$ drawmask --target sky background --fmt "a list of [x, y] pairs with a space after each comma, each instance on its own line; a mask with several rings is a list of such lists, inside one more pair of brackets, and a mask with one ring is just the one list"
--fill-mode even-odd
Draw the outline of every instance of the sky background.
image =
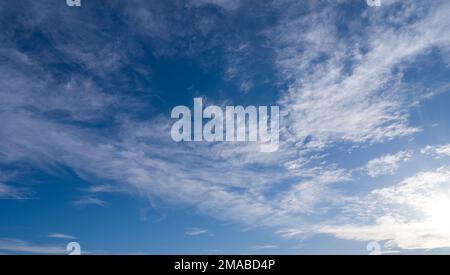
[[[367, 254], [366, 244], [376, 240], [387, 253], [450, 253], [450, 107], [450, 0], [421, 1], [381, 0], [381, 7], [369, 7], [365, 0], [280, 0], [274, 1], [248, 0], [82, 0], [82, 7], [67, 7], [65, 0], [18, 0], [0, 2], [0, 254], [64, 254], [67, 242], [78, 241], [84, 254]], [[205, 105], [279, 105], [281, 110], [280, 149], [275, 153], [261, 153], [259, 144], [250, 142], [231, 143], [173, 142], [170, 136], [172, 108], [178, 105], [193, 106], [193, 97], [202, 97]]]

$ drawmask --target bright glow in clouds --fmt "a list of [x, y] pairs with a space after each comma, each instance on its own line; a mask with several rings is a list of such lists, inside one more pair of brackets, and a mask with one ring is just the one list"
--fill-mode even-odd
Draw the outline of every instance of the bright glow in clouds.
[[448, 213], [450, 205], [450, 169], [443, 167], [433, 172], [422, 172], [399, 183], [390, 187], [374, 190], [368, 195], [359, 199], [357, 203], [348, 205], [346, 209], [350, 224], [340, 226], [332, 225], [326, 225], [320, 228], [321, 232], [333, 234], [341, 238], [365, 241], [375, 240], [380, 241], [389, 241], [390, 244], [403, 249], [419, 249], [442, 248], [450, 246], [450, 217]]
[[444, 198], [437, 198], [432, 202], [428, 205], [424, 206], [424, 211], [429, 218], [429, 221], [432, 227], [433, 227], [437, 230], [445, 232], [450, 232], [450, 197], [448, 196]]

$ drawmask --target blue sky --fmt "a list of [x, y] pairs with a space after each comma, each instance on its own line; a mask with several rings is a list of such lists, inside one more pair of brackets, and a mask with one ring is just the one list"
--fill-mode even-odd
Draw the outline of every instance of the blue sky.
[[[78, 241], [86, 254], [367, 254], [366, 245], [376, 240], [387, 253], [450, 253], [450, 220], [447, 214], [450, 204], [450, 93], [450, 2], [445, 0], [423, 1], [381, 0], [380, 7], [369, 7], [365, 0], [313, 1], [284, 0], [272, 1], [221, 0], [125, 1], [82, 0], [82, 7], [68, 7], [64, 0], [19, 0], [1, 2], [0, 10], [0, 254], [64, 254], [67, 242]], [[202, 97], [205, 105], [281, 106], [280, 147], [276, 153], [262, 153], [255, 142], [175, 142], [170, 138], [171, 110], [178, 105], [192, 106], [194, 97]]]

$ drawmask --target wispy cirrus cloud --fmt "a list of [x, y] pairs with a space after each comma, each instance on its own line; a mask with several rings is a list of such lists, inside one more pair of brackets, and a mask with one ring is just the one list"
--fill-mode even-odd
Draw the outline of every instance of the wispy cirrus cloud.
[[72, 240], [76, 239], [76, 237], [69, 235], [61, 233], [51, 233], [47, 236], [51, 238], [62, 239]]
[[52, 245], [47, 245], [33, 244], [22, 240], [16, 239], [0, 239], [0, 251], [11, 253], [24, 254], [31, 254], [54, 255], [60, 255], [68, 253], [64, 246]]
[[367, 174], [371, 177], [375, 177], [383, 175], [393, 175], [400, 167], [404, 163], [410, 160], [412, 156], [412, 151], [402, 151], [395, 154], [389, 155], [385, 155], [378, 158], [373, 159], [368, 162], [365, 168]]
[[17, 191], [13, 188], [3, 183], [0, 183], [0, 198], [10, 197], [14, 197], [18, 195]]
[[29, 195], [24, 188], [18, 187], [12, 184], [8, 184], [8, 182], [12, 181], [15, 177], [15, 175], [9, 172], [4, 171], [0, 170], [0, 199], [14, 199], [18, 200], [28, 198], [27, 195]]
[[185, 234], [189, 236], [193, 236], [206, 235], [211, 235], [211, 234], [208, 230], [196, 227], [192, 227], [194, 228], [190, 228], [185, 231]]
[[73, 202], [74, 205], [77, 206], [81, 207], [90, 206], [98, 206], [105, 207], [108, 205], [105, 201], [95, 197], [89, 196], [87, 197], [83, 197]]
[[421, 152], [423, 154], [432, 156], [436, 158], [439, 158], [446, 157], [450, 156], [450, 144], [445, 144], [447, 145], [439, 145], [433, 146], [429, 145], [422, 149]]
[[[318, 11], [296, 19], [286, 16], [287, 22], [267, 34], [275, 41], [278, 65], [282, 74], [293, 82], [281, 102], [290, 112], [290, 127], [297, 137], [304, 139], [309, 136], [320, 141], [321, 146], [331, 142], [381, 142], [416, 133], [419, 128], [408, 125], [409, 110], [413, 103], [408, 99], [401, 72], [394, 72], [398, 68], [434, 47], [449, 48], [448, 43], [441, 37], [447, 30], [448, 21], [444, 15], [449, 8], [447, 4], [441, 1], [435, 6], [428, 6], [422, 3], [409, 3], [397, 0], [398, 9], [386, 5], [374, 16], [369, 9], [360, 15], [365, 21], [366, 26], [356, 22], [353, 27], [360, 29], [353, 36], [342, 38], [336, 23], [340, 10], [329, 5]], [[398, 24], [413, 18], [418, 12], [421, 16], [412, 23]], [[391, 17], [392, 12], [399, 12], [395, 18]]]

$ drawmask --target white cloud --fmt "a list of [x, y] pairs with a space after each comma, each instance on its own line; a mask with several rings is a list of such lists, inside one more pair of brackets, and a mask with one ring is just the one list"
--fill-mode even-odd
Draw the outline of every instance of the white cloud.
[[278, 234], [284, 238], [290, 239], [293, 238], [305, 236], [307, 233], [307, 231], [305, 230], [293, 228], [290, 228], [286, 229], [280, 230], [276, 233]]
[[200, 228], [194, 227], [195, 228], [190, 228], [186, 230], [185, 234], [189, 236], [207, 235], [210, 235], [210, 232], [208, 230]]
[[68, 253], [64, 246], [47, 245], [43, 245], [31, 244], [25, 241], [16, 239], [0, 239], [0, 251], [4, 251], [10, 253], [38, 254], [49, 255], [59, 255]]
[[15, 199], [19, 200], [24, 199], [30, 199], [25, 195], [27, 195], [27, 191], [26, 193], [24, 189], [7, 183], [9, 182], [15, 178], [15, 174], [14, 174], [0, 170], [0, 199]]
[[349, 172], [343, 169], [338, 169], [330, 167], [326, 168], [315, 167], [313, 170], [308, 172], [311, 176], [308, 180], [303, 180], [298, 183], [293, 185], [285, 191], [281, 193], [277, 196], [277, 204], [278, 211], [291, 215], [300, 214], [318, 214], [326, 212], [335, 204], [345, 202], [345, 197], [339, 194], [338, 190], [330, 188], [330, 185], [339, 182], [347, 182], [352, 180]]
[[[388, 7], [382, 8], [379, 13], [384, 14], [380, 18], [373, 16], [369, 8], [364, 15], [368, 21], [368, 25], [363, 25], [359, 22], [348, 23], [348, 27], [362, 28], [364, 32], [357, 32], [344, 38], [338, 31], [336, 21], [339, 17], [338, 9], [331, 4], [320, 10], [295, 19], [285, 15], [286, 22], [267, 34], [274, 40], [274, 49], [277, 53], [277, 63], [281, 74], [292, 82], [287, 93], [281, 101], [282, 105], [290, 111], [290, 128], [299, 139], [310, 137], [323, 143], [348, 142], [358, 143], [369, 142], [382, 142], [415, 133], [421, 129], [408, 125], [409, 110], [412, 105], [407, 96], [409, 90], [405, 88], [406, 83], [402, 81], [402, 72], [395, 72], [394, 68], [398, 68], [434, 47], [448, 48], [450, 43], [441, 38], [448, 35], [448, 3], [439, 1], [436, 6], [429, 7], [429, 12], [424, 14], [422, 3], [399, 2], [401, 9], [393, 15], [394, 10]], [[412, 23], [405, 23], [413, 18], [414, 14], [422, 15]], [[393, 28], [394, 23], [390, 20], [396, 20], [395, 25], [402, 27]]]
[[383, 175], [394, 175], [396, 171], [400, 168], [401, 164], [410, 160], [412, 156], [412, 151], [402, 151], [398, 153], [390, 155], [385, 155], [381, 157], [370, 160], [367, 164], [365, 168], [367, 173], [371, 177], [377, 177]]
[[445, 144], [447, 145], [443, 145], [431, 146], [429, 145], [422, 149], [421, 152], [423, 154], [429, 155], [434, 157], [437, 158], [447, 157], [450, 156], [450, 144]]
[[106, 207], [107, 205], [108, 204], [104, 201], [98, 198], [94, 197], [83, 197], [73, 202], [74, 205], [79, 206], [86, 206], [93, 205], [97, 206]]
[[445, 248], [450, 247], [449, 239], [450, 235], [447, 231], [439, 230], [435, 228], [430, 224], [419, 222], [404, 222], [388, 217], [381, 218], [373, 225], [349, 225], [333, 227], [335, 226], [326, 226], [320, 229], [324, 233], [330, 233], [341, 239], [355, 240], [367, 242], [374, 240], [384, 241], [385, 240], [389, 240], [396, 246], [402, 249], [426, 249]]
[[330, 223], [316, 228], [320, 232], [332, 234], [339, 238], [360, 241], [389, 241], [402, 249], [426, 249], [450, 247], [450, 220], [447, 213], [450, 206], [450, 169], [444, 167], [435, 171], [419, 173], [393, 186], [374, 190], [366, 196], [359, 198], [357, 202], [346, 206], [348, 220], [337, 222], [338, 224]]
[[17, 191], [13, 188], [5, 184], [0, 182], [0, 198], [11, 197], [16, 197], [18, 195]]
[[63, 239], [72, 240], [76, 239], [76, 237], [69, 235], [61, 233], [52, 233], [48, 235], [50, 238]]

